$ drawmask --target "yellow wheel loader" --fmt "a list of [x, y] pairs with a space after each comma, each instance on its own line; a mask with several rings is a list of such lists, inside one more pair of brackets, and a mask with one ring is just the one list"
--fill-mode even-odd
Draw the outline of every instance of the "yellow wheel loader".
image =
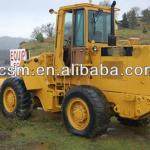
[[[62, 7], [57, 12], [52, 9], [49, 12], [57, 15], [56, 37], [55, 42], [55, 49], [54, 53], [44, 53], [39, 56], [32, 58], [21, 63], [21, 67], [28, 67], [32, 73], [29, 75], [25, 75], [9, 78], [2, 81], [0, 99], [2, 112], [7, 117], [17, 117], [20, 119], [27, 119], [32, 113], [32, 104], [41, 105], [44, 111], [49, 112], [62, 112], [62, 116], [64, 121], [65, 126], [70, 133], [81, 136], [88, 137], [92, 137], [98, 134], [106, 133], [111, 117], [115, 115], [122, 124], [134, 126], [145, 126], [149, 124], [150, 108], [150, 80], [149, 76], [139, 76], [140, 72], [139, 68], [136, 69], [138, 75], [135, 74], [128, 76], [122, 73], [125, 68], [130, 66], [133, 67], [142, 66], [140, 67], [150, 66], [150, 45], [140, 45], [137, 39], [133, 38], [128, 40], [120, 41], [116, 41], [115, 30], [115, 9], [116, 2], [114, 1], [111, 7], [102, 6], [85, 3]], [[63, 67], [69, 67], [69, 72], [73, 71], [71, 66], [75, 63], [75, 68], [80, 64], [89, 69], [94, 66], [99, 68], [101, 64], [110, 68], [113, 66], [118, 66], [120, 75], [114, 76], [108, 75], [104, 76], [94, 76], [90, 75], [82, 76], [72, 75], [64, 76], [61, 73]], [[55, 68], [55, 75], [49, 75], [45, 74], [41, 76], [34, 74], [38, 67], [42, 67], [47, 68], [52, 66]]]

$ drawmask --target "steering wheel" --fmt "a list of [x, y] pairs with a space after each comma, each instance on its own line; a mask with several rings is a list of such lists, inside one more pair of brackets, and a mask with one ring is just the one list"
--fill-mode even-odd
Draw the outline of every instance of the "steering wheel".
[[64, 48], [66, 48], [70, 47], [71, 43], [71, 40], [69, 39], [65, 39], [64, 42]]

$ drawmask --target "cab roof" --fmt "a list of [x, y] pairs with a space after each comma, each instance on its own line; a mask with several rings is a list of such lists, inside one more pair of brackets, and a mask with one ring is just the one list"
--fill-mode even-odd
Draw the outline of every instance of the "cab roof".
[[86, 3], [81, 3], [79, 4], [70, 5], [66, 6], [60, 7], [60, 10], [64, 10], [75, 9], [88, 7], [87, 8], [89, 7], [90, 8], [102, 9], [105, 10], [110, 10], [110, 6], [103, 6], [94, 4]]

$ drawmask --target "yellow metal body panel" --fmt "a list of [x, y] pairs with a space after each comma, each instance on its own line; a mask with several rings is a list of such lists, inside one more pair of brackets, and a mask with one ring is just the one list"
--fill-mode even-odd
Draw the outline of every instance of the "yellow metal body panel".
[[[32, 92], [36, 96], [40, 99], [42, 105], [45, 111], [53, 111], [51, 112], [61, 111], [61, 105], [60, 101], [65, 94], [72, 86], [83, 85], [88, 85], [96, 88], [103, 92], [114, 111], [118, 114], [123, 117], [134, 119], [138, 119], [150, 113], [150, 78], [145, 76], [120, 76], [114, 77], [106, 76], [108, 77], [96, 76], [83, 76], [85, 77], [77, 76], [79, 77], [73, 76], [68, 77], [56, 76], [38, 76], [22, 76], [23, 79], [28, 90]], [[101, 56], [101, 49], [105, 47], [109, 47], [108, 45], [103, 43], [99, 44], [95, 44], [98, 50], [96, 52], [92, 52], [93, 44], [88, 41], [88, 22], [87, 24], [88, 16], [88, 10], [95, 10], [102, 9], [107, 12], [110, 12], [110, 7], [103, 7], [91, 4], [79, 4], [65, 7], [61, 7], [58, 13], [57, 23], [56, 40], [55, 49], [54, 54], [49, 54], [45, 53], [37, 57], [38, 61], [34, 58], [28, 61], [21, 64], [30, 68], [30, 70], [34, 70], [38, 67], [41, 66], [45, 67], [54, 66], [56, 70], [56, 74], [59, 73], [64, 65], [63, 58], [64, 24], [65, 12], [69, 10], [84, 8], [85, 12], [84, 14], [85, 16], [85, 36], [85, 56], [83, 61], [86, 66], [97, 66], [97, 67], [101, 64], [105, 64], [109, 66], [117, 65], [121, 71], [128, 66], [150, 66], [150, 46], [138, 45], [134, 45], [138, 42], [125, 41], [129, 44], [121, 46], [119, 43], [115, 48], [118, 49], [126, 46], [129, 47], [133, 47], [133, 56], [130, 57], [126, 56], [109, 56], [105, 57]]]

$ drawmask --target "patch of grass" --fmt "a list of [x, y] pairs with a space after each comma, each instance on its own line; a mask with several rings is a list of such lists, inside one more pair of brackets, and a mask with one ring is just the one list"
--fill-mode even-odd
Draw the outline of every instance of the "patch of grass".
[[141, 40], [141, 44], [146, 45], [150, 45], [150, 38], [148, 39], [143, 39]]
[[144, 34], [142, 29], [140, 28], [134, 29], [130, 29], [122, 28], [124, 29], [119, 29], [117, 32], [118, 39], [127, 39], [135, 37], [133, 38], [139, 38], [140, 39], [140, 43], [142, 44], [146, 44], [146, 45], [150, 44], [150, 30], [148, 30], [148, 32]]
[[96, 137], [92, 139], [88, 139], [72, 135], [66, 131], [61, 118], [61, 114], [57, 114], [45, 113], [43, 111], [35, 110], [32, 116], [29, 120], [25, 121], [11, 120], [6, 119], [0, 115], [0, 123], [1, 121], [0, 129], [0, 133], [5, 131], [5, 133], [10, 134], [9, 139], [10, 140], [6, 139], [0, 142], [0, 147], [5, 145], [14, 148], [22, 149], [53, 150], [96, 150], [133, 150], [149, 150], [150, 146], [149, 139], [150, 141], [150, 127], [144, 128], [131, 128], [120, 125], [114, 118], [108, 132], [106, 135]]
[[21, 46], [21, 48], [24, 48], [30, 50], [31, 57], [34, 56], [36, 56], [42, 53], [43, 52], [47, 52], [54, 51], [54, 40], [48, 40], [50, 39], [46, 40], [45, 41], [40, 43], [41, 42], [36, 41], [32, 41], [25, 43], [24, 42]]

